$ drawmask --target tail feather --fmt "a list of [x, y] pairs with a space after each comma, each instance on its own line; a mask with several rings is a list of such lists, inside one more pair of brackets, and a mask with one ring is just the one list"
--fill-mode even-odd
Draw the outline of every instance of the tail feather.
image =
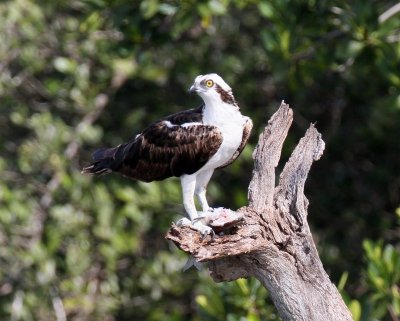
[[98, 176], [107, 174], [112, 172], [115, 165], [115, 161], [114, 156], [119, 146], [114, 148], [104, 148], [96, 150], [92, 155], [94, 162], [88, 166], [83, 168], [82, 171], [83, 174], [95, 175]]
[[112, 170], [106, 162], [108, 161], [106, 160], [100, 160], [102, 161], [97, 161], [88, 166], [83, 168], [81, 172], [82, 174], [86, 174], [99, 176], [107, 174], [112, 172]]
[[98, 161], [107, 158], [113, 158], [115, 155], [120, 145], [119, 146], [112, 148], [102, 148], [95, 151], [92, 155], [92, 157], [94, 161]]

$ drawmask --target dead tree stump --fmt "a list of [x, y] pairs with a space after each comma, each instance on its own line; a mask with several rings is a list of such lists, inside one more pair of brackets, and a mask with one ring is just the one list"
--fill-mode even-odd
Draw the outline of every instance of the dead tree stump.
[[202, 241], [199, 233], [187, 227], [172, 226], [166, 237], [171, 240], [182, 250], [193, 255], [198, 262], [207, 262], [212, 278], [217, 282], [227, 281], [254, 276], [267, 288], [281, 318], [286, 321], [298, 320], [311, 321], [331, 321], [352, 320], [351, 315], [335, 286], [330, 281], [319, 258], [307, 221], [308, 201], [304, 194], [304, 185], [312, 163], [320, 158], [324, 149], [324, 143], [319, 132], [312, 124], [293, 152], [280, 175], [278, 187], [275, 183], [275, 169], [279, 162], [282, 146], [293, 119], [293, 111], [283, 101], [277, 112], [272, 116], [260, 138], [253, 155], [254, 167], [248, 193], [249, 205], [236, 210], [244, 215], [244, 223], [236, 228], [232, 233], [212, 240], [208, 237]]

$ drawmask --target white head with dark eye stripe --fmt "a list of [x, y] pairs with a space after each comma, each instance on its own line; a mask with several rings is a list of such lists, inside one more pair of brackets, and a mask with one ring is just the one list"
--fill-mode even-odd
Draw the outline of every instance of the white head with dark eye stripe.
[[200, 75], [196, 77], [193, 84], [188, 91], [192, 92], [196, 92], [205, 102], [210, 101], [214, 101], [219, 100], [225, 103], [232, 105], [237, 106], [236, 102], [233, 95], [231, 87], [218, 75], [214, 73], [204, 75]]

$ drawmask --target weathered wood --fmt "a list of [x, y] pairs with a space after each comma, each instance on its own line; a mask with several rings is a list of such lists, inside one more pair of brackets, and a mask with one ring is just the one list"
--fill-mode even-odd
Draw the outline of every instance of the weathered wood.
[[260, 138], [253, 155], [254, 161], [254, 169], [248, 192], [249, 205], [238, 210], [245, 218], [243, 223], [232, 230], [230, 234], [221, 237], [201, 239], [199, 233], [187, 227], [172, 226], [166, 237], [171, 240], [182, 250], [193, 255], [198, 262], [207, 262], [213, 279], [217, 282], [229, 281], [244, 277], [256, 277], [268, 290], [281, 318], [286, 321], [299, 320], [315, 321], [344, 320], [352, 320], [351, 315], [335, 286], [329, 280], [318, 255], [307, 221], [307, 213], [308, 201], [304, 194], [304, 186], [312, 163], [320, 158], [324, 149], [324, 142], [315, 127], [312, 124], [293, 152], [279, 177], [279, 184], [275, 187], [275, 169], [279, 162], [282, 146], [293, 119], [293, 111], [283, 101], [277, 112], [272, 116]]

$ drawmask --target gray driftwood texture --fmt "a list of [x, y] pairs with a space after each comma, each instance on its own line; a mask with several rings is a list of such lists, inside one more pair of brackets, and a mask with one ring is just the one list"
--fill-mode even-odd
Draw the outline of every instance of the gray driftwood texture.
[[236, 210], [244, 215], [244, 222], [231, 233], [221, 237], [201, 239], [199, 233], [187, 227], [172, 226], [166, 237], [171, 240], [182, 250], [193, 255], [198, 262], [207, 262], [212, 277], [216, 282], [229, 281], [240, 278], [255, 277], [267, 288], [281, 318], [285, 321], [299, 320], [310, 321], [331, 321], [352, 320], [351, 315], [335, 286], [331, 282], [323, 267], [317, 252], [307, 221], [307, 213], [308, 201], [304, 194], [304, 186], [312, 163], [320, 158], [324, 149], [324, 143], [319, 132], [312, 124], [293, 152], [279, 177], [279, 183], [276, 187], [275, 170], [279, 160], [283, 144], [293, 119], [293, 111], [284, 102], [269, 121], [264, 131], [260, 136], [258, 144], [253, 154], [254, 168], [248, 192], [249, 205]]

